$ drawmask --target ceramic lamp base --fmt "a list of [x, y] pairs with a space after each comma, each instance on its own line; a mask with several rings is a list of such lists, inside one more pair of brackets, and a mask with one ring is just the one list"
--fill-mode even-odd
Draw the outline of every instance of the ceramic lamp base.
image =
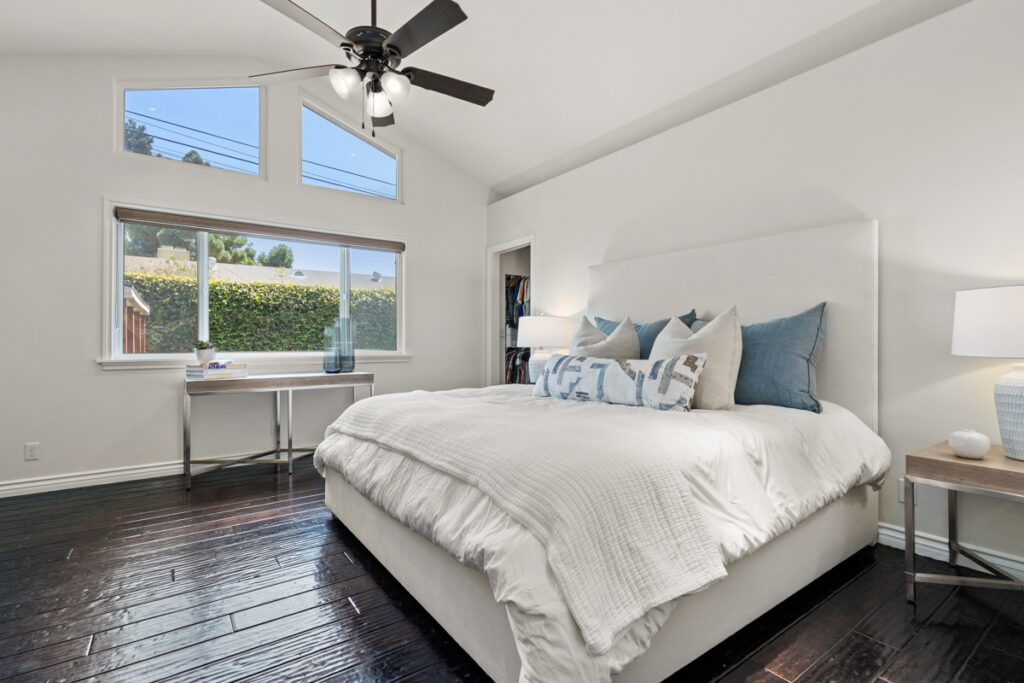
[[1013, 459], [1024, 461], [1024, 364], [1016, 364], [1010, 373], [1000, 378], [995, 385], [995, 401], [1001, 437], [1006, 456]]
[[548, 360], [552, 354], [548, 351], [542, 348], [538, 348], [531, 351], [530, 359], [528, 364], [529, 378], [530, 383], [536, 383], [543, 373], [544, 368]]

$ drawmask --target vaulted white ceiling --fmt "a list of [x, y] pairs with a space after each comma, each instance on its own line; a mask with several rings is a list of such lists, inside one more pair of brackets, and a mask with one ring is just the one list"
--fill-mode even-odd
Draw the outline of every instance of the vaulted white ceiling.
[[[667, 0], [639, 2], [616, 0], [461, 0], [470, 19], [416, 53], [404, 64], [419, 66], [496, 89], [494, 102], [483, 108], [419, 89], [395, 110], [398, 124], [407, 134], [439, 152], [502, 194], [511, 193], [601, 153], [606, 146], [629, 142], [631, 128], [643, 131], [645, 118], [672, 111], [701, 94], [714, 94], [715, 86], [805, 46], [820, 44], [789, 70], [798, 72], [835, 56], [833, 47], [854, 33], [869, 41], [964, 0], [717, 0]], [[6, 0], [0, 3], [0, 50], [23, 53], [202, 55], [263, 59], [268, 70], [334, 62], [339, 51], [257, 0], [176, 0], [170, 3], [135, 0]], [[298, 0], [304, 7], [341, 31], [369, 22], [369, 0]], [[378, 24], [392, 31], [426, 4], [427, 0], [379, 0]], [[864, 17], [876, 17], [866, 35]], [[776, 69], [774, 79], [793, 74]], [[916, 6], [917, 14], [907, 15], [908, 6]]]

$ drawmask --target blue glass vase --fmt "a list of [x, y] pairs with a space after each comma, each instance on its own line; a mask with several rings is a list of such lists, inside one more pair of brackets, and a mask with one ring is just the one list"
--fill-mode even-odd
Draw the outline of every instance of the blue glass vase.
[[324, 337], [324, 353], [323, 368], [326, 373], [352, 372], [355, 367], [355, 360], [354, 327], [352, 319], [339, 317], [332, 326], [325, 328]]

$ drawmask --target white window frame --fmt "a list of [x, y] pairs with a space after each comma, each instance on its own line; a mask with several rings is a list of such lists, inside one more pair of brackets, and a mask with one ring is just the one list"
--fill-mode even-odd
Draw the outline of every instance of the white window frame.
[[[183, 80], [179, 79], [147, 80], [118, 80], [114, 89], [116, 98], [114, 110], [118, 114], [115, 118], [114, 153], [116, 157], [146, 160], [145, 163], [155, 163], [176, 162], [192, 168], [202, 169], [206, 172], [226, 173], [234, 177], [247, 177], [266, 182], [268, 177], [267, 164], [267, 116], [268, 106], [267, 87], [258, 85], [249, 80], [213, 78]], [[164, 157], [149, 156], [124, 150], [125, 90], [207, 89], [214, 88], [255, 88], [259, 90], [259, 173], [253, 174], [211, 166], [202, 166]]]
[[[97, 361], [105, 370], [126, 370], [181, 369], [187, 364], [196, 362], [194, 353], [126, 354], [122, 352], [121, 308], [123, 304], [123, 242], [119, 222], [114, 215], [115, 207], [119, 207], [193, 215], [197, 215], [194, 209], [149, 206], [104, 199], [103, 239], [104, 247], [103, 283], [104, 288], [102, 355]], [[407, 325], [406, 300], [408, 290], [406, 271], [407, 252], [394, 252], [396, 257], [396, 350], [355, 350], [356, 364], [400, 362], [408, 362], [412, 359], [407, 343]], [[231, 352], [231, 358], [249, 364], [251, 373], [314, 371], [322, 369], [323, 351]], [[261, 224], [281, 228], [322, 232], [329, 235], [333, 232], [322, 228], [275, 223], [250, 218], [202, 213], [208, 218]], [[346, 230], [344, 234], [353, 236], [404, 241], [400, 236], [384, 235], [371, 235]], [[208, 329], [203, 329], [201, 315], [199, 332], [201, 337], [208, 337]]]
[[[359, 126], [338, 115], [311, 95], [300, 88], [298, 92], [298, 106], [296, 110], [296, 125], [299, 131], [296, 156], [298, 163], [296, 174], [296, 183], [303, 188], [311, 188], [318, 191], [341, 192], [349, 195], [392, 204], [404, 204], [403, 193], [403, 153], [400, 147], [392, 145], [381, 139], [381, 129], [377, 129], [377, 137], [370, 137], [368, 133], [360, 130]], [[396, 163], [396, 195], [395, 199], [364, 194], [339, 188], [331, 188], [303, 182], [302, 171], [302, 153], [303, 141], [302, 110], [304, 106], [351, 134], [361, 139], [382, 152], [394, 158]]]

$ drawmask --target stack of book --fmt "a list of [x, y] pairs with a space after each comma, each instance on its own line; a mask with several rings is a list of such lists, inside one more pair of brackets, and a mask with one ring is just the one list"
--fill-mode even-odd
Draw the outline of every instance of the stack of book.
[[186, 365], [186, 379], [192, 380], [205, 379], [234, 379], [247, 377], [247, 364], [234, 362], [229, 360], [214, 361], [204, 365]]

